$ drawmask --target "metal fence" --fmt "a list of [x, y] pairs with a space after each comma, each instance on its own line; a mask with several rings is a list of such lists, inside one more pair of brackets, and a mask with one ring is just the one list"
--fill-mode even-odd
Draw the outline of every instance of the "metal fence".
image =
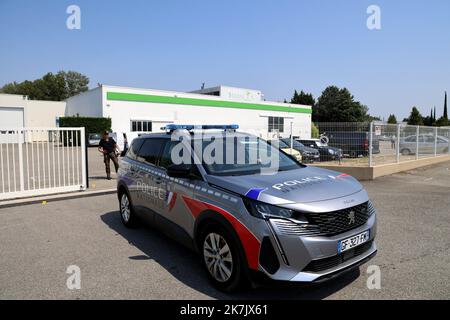
[[[368, 123], [317, 123], [316, 125], [319, 130], [319, 135], [316, 139], [323, 145], [321, 153], [321, 162], [359, 166], [370, 166], [416, 160], [428, 157], [434, 157], [444, 155], [450, 155], [450, 128], [445, 128], [421, 126], [415, 126], [400, 124], [386, 124], [374, 122]], [[331, 154], [327, 157], [322, 156], [326, 151], [335, 153], [339, 155], [332, 158]]]
[[23, 197], [80, 190], [86, 189], [86, 164], [85, 133], [83, 128], [0, 128], [0, 200]]

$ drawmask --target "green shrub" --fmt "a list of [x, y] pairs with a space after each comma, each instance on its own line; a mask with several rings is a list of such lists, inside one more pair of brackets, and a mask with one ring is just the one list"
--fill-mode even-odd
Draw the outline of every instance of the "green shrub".
[[319, 138], [319, 130], [313, 122], [311, 122], [311, 138]]
[[94, 117], [59, 117], [59, 127], [85, 127], [86, 136], [91, 133], [102, 133], [105, 131], [111, 131], [111, 118]]

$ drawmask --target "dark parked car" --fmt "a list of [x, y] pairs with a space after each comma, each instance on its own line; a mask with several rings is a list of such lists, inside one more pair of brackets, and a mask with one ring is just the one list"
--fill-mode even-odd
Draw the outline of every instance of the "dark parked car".
[[[308, 147], [304, 145], [300, 142], [294, 139], [293, 138], [293, 143], [292, 148], [300, 152], [302, 156], [303, 162], [307, 163], [311, 163], [315, 161], [319, 161], [320, 159], [320, 154], [318, 150], [314, 148]], [[290, 146], [291, 142], [291, 138], [285, 138], [280, 140], [283, 141], [283, 142]]]
[[[341, 149], [344, 155], [354, 158], [361, 156], [369, 156], [369, 132], [340, 131], [337, 132], [327, 132], [327, 136], [329, 140], [328, 144], [331, 146], [336, 147]], [[372, 153], [380, 153], [378, 137], [374, 135], [372, 143]]]
[[308, 147], [313, 148], [319, 151], [320, 155], [320, 161], [325, 161], [340, 160], [342, 157], [342, 150], [338, 148], [334, 147], [331, 147], [324, 143], [319, 139], [295, 139], [304, 145]]

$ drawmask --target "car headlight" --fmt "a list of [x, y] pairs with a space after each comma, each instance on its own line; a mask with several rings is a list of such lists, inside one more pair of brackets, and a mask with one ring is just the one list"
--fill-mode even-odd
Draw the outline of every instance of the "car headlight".
[[277, 218], [287, 218], [296, 220], [302, 223], [308, 223], [306, 217], [301, 213], [297, 211], [293, 210], [272, 205], [258, 201], [253, 200], [248, 198], [243, 198], [244, 203], [249, 213], [255, 217], [262, 219]]
[[328, 149], [329, 153], [329, 154], [334, 155], [335, 153], [335, 151], [331, 149]]

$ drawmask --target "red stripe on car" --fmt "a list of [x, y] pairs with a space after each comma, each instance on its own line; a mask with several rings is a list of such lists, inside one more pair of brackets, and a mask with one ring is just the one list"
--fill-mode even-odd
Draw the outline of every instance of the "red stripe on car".
[[215, 211], [219, 213], [230, 222], [234, 229], [238, 235], [243, 246], [247, 259], [249, 268], [256, 270], [258, 269], [259, 258], [260, 242], [250, 230], [235, 217], [227, 211], [221, 208], [211, 204], [193, 199], [185, 196], [181, 196], [194, 217], [197, 218], [200, 213], [204, 211], [209, 209]]
[[177, 195], [178, 194], [174, 192], [172, 195], [171, 201], [170, 201], [169, 206], [169, 210], [170, 212], [173, 208], [176, 202]]

